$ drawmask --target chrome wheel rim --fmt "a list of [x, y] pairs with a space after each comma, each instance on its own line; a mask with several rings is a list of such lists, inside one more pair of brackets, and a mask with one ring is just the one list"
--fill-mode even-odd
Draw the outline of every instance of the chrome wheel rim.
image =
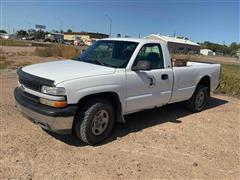
[[105, 110], [102, 110], [98, 111], [95, 115], [93, 119], [92, 126], [92, 133], [95, 135], [99, 135], [103, 133], [106, 129], [108, 125], [109, 119], [109, 113]]
[[201, 91], [197, 94], [196, 99], [196, 106], [197, 108], [201, 108], [203, 106], [204, 102], [205, 96], [203, 91]]

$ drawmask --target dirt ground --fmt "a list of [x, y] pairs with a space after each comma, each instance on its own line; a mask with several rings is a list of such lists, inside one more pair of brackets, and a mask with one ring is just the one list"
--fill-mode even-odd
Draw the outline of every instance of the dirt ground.
[[85, 145], [79, 141], [72, 135], [56, 135], [46, 132], [23, 117], [18, 111], [15, 105], [13, 95], [13, 90], [16, 85], [16, 75], [15, 71], [0, 71], [1, 75], [0, 82], [0, 130], [1, 134], [0, 153], [0, 179], [167, 179], [188, 179], [192, 178], [197, 179], [240, 179], [239, 141], [240, 123], [240, 103], [238, 99], [220, 95], [213, 95], [206, 109], [202, 112], [194, 114], [185, 109], [182, 103], [165, 106], [161, 108], [146, 111], [127, 116], [127, 124], [116, 124], [110, 138], [102, 144], [94, 147]]
[[0, 46], [0, 50], [7, 59], [5, 59], [9, 62], [11, 62], [9, 68], [11, 69], [15, 69], [18, 67], [19, 67], [35, 63], [40, 63], [52, 61], [57, 59], [60, 60], [64, 58], [58, 57], [41, 57], [34, 55], [34, 50], [35, 52], [36, 47], [28, 47], [10, 46]]
[[37, 47], [28, 47], [14, 46], [0, 46], [0, 47], [3, 51], [3, 52], [7, 53], [11, 53], [24, 52], [34, 52], [36, 48]]

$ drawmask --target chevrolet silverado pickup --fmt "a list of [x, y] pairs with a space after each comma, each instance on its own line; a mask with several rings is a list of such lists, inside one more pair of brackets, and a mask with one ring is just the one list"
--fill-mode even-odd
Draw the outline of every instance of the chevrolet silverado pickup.
[[220, 80], [220, 65], [194, 62], [187, 62], [186, 66], [180, 67], [173, 67], [167, 45], [157, 40], [145, 39], [121, 38], [108, 38], [96, 42], [85, 51], [78, 58], [30, 65], [17, 70], [18, 78], [18, 85], [14, 91], [16, 102], [23, 115], [44, 129], [57, 133], [67, 134], [73, 132], [81, 140], [91, 145], [99, 143], [108, 137], [112, 129], [115, 122], [125, 122], [124, 115], [173, 103], [182, 101], [186, 101], [186, 105], [194, 112], [198, 112], [204, 109], [211, 92], [218, 87]]

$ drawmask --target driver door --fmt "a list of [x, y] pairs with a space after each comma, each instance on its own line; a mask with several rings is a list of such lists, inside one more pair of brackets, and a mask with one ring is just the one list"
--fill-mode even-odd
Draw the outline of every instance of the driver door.
[[172, 91], [173, 75], [172, 69], [165, 69], [163, 55], [161, 45], [157, 43], [153, 43], [149, 44], [144, 44], [137, 56], [133, 65], [133, 67], [137, 65], [137, 62], [141, 60], [148, 61], [151, 63], [151, 70], [146, 71], [142, 70], [136, 71], [131, 70], [126, 72], [127, 80], [127, 92], [126, 107], [125, 112], [128, 113], [134, 112], [145, 109], [152, 108], [156, 106], [160, 106], [168, 103], [171, 96]]

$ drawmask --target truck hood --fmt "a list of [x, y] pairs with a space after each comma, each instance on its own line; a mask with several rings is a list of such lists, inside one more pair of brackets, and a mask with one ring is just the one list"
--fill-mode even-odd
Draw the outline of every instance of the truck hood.
[[115, 68], [107, 67], [84, 62], [76, 61], [68, 59], [69, 60], [56, 61], [44, 63], [36, 64], [25, 67], [21, 69], [25, 72], [36, 76], [55, 81], [55, 85], [61, 82], [73, 79], [86, 77], [103, 75], [110, 74], [115, 72]]

